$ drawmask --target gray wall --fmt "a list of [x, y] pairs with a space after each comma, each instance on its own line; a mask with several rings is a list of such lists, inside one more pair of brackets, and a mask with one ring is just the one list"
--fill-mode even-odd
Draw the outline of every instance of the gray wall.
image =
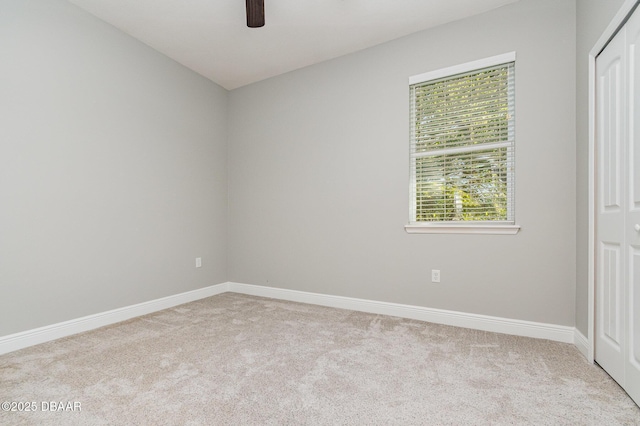
[[[575, 172], [575, 2], [571, 0], [524, 0], [486, 14], [446, 25], [232, 91], [229, 96], [229, 277], [230, 281], [423, 306], [571, 326], [575, 320], [576, 177]], [[408, 76], [511, 51], [517, 51], [516, 217], [523, 230], [516, 236], [448, 235], [407, 235], [403, 229], [409, 215]], [[442, 270], [442, 284], [430, 284], [430, 269]]]
[[[226, 266], [227, 195], [226, 166], [227, 116], [227, 91], [66, 2], [58, 0], [3, 0], [0, 6], [0, 270], [0, 336], [227, 281]], [[195, 270], [194, 257], [203, 257], [203, 267]]]
[[[525, 0], [483, 15], [453, 23], [226, 93], [223, 89], [62, 0], [3, 0], [0, 16], [0, 201], [0, 292], [0, 336], [215, 284], [226, 280], [559, 324], [586, 326], [586, 218], [586, 184], [576, 184], [576, 98], [578, 106], [578, 179], [586, 180], [586, 67], [584, 55], [623, 1], [578, 1], [578, 58], [576, 62], [576, 8], [573, 0]], [[514, 50], [517, 54], [517, 221], [523, 228], [517, 236], [446, 235], [407, 235], [402, 227], [408, 221], [408, 76]], [[430, 284], [430, 269], [442, 270], [442, 284]], [[204, 268], [194, 269], [194, 257], [203, 256]]]
[[577, 137], [576, 168], [577, 183], [576, 194], [577, 201], [576, 208], [576, 254], [577, 258], [576, 281], [576, 315], [575, 324], [579, 331], [586, 337], [588, 330], [588, 269], [589, 265], [588, 252], [588, 172], [589, 168], [588, 147], [589, 138], [588, 129], [588, 54], [624, 2], [624, 0], [578, 0], [576, 8], [576, 25], [577, 29], [576, 44], [576, 133]]

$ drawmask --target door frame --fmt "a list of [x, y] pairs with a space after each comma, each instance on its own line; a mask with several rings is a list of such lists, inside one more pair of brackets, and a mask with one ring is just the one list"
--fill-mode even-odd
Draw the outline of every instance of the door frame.
[[589, 209], [588, 218], [589, 227], [588, 246], [589, 269], [588, 274], [588, 329], [586, 353], [584, 354], [590, 362], [595, 362], [595, 315], [596, 311], [595, 298], [595, 230], [596, 204], [595, 200], [596, 180], [595, 146], [596, 132], [595, 126], [596, 120], [596, 58], [625, 23], [639, 4], [640, 0], [626, 0], [623, 4], [589, 53], [588, 102], [589, 165], [588, 200]]

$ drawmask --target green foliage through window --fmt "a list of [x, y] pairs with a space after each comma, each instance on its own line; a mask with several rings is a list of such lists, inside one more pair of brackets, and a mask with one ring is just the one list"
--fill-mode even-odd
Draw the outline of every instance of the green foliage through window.
[[509, 63], [443, 79], [411, 85], [412, 105], [412, 142], [411, 146], [413, 215], [412, 220], [416, 222], [465, 221], [513, 221], [514, 99], [514, 63]]

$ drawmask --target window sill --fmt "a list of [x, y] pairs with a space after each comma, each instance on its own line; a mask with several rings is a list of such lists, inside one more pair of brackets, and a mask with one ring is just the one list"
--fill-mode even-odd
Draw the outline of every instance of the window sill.
[[405, 225], [406, 232], [412, 234], [483, 234], [506, 235], [516, 235], [520, 229], [520, 225], [502, 225], [480, 224], [466, 224], [462, 225], [456, 224], [445, 224], [439, 223], [437, 224], [411, 224]]

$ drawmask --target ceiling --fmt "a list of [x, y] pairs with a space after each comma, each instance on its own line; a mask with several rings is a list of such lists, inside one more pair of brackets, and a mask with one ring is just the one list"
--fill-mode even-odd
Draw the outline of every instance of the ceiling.
[[265, 0], [266, 25], [261, 28], [246, 28], [245, 0], [68, 0], [94, 15], [229, 90], [274, 76], [379, 44], [428, 28], [488, 11], [518, 0]]

